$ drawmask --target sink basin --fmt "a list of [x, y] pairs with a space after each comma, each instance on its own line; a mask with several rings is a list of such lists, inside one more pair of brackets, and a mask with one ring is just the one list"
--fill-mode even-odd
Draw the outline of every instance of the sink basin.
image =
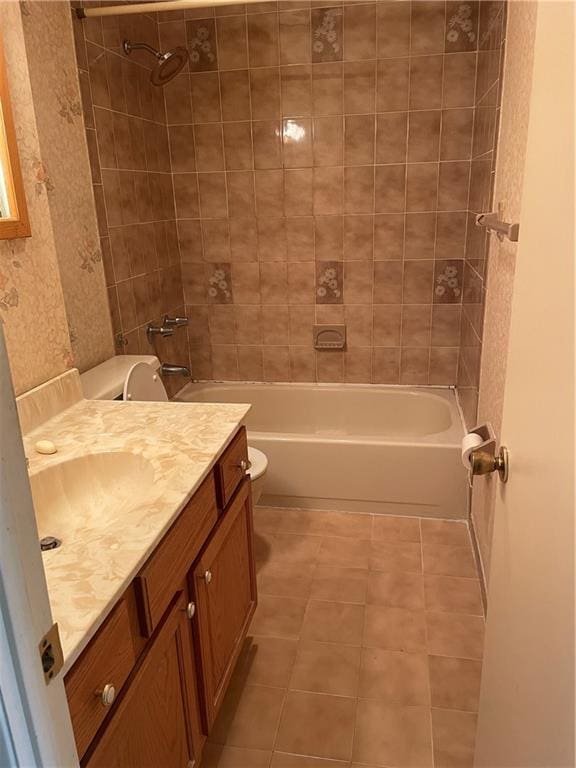
[[115, 451], [86, 455], [56, 464], [30, 476], [32, 494], [40, 537], [53, 536], [64, 541], [81, 528], [89, 529], [122, 516], [147, 500], [154, 481], [154, 471], [151, 463], [142, 456], [124, 451]]

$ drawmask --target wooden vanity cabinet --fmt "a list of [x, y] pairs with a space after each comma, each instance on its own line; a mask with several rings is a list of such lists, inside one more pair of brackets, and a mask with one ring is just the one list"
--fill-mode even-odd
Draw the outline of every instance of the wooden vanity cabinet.
[[191, 652], [191, 623], [187, 613], [187, 597], [185, 592], [180, 592], [154, 638], [141, 664], [136, 671], [104, 732], [83, 764], [88, 768], [158, 768], [163, 765], [172, 768], [196, 768], [199, 764], [203, 743], [200, 731], [199, 714], [193, 656]]
[[[247, 449], [245, 428], [241, 428], [142, 568], [66, 677], [65, 683], [81, 766], [88, 768], [193, 768], [199, 764], [203, 745], [220, 708], [257, 603], [250, 479], [246, 475]], [[102, 692], [113, 685], [117, 696], [106, 704]]]
[[257, 603], [256, 579], [254, 562], [250, 479], [245, 478], [227, 510], [220, 520], [192, 573], [191, 588], [196, 604], [195, 632], [198, 639], [197, 645], [200, 655], [205, 704], [205, 713], [208, 729], [212, 727], [232, 674]]

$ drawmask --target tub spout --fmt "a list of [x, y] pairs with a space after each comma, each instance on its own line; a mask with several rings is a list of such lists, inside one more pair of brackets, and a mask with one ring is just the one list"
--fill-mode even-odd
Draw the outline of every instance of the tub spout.
[[161, 375], [181, 375], [190, 378], [191, 374], [189, 368], [184, 366], [162, 363], [161, 368]]

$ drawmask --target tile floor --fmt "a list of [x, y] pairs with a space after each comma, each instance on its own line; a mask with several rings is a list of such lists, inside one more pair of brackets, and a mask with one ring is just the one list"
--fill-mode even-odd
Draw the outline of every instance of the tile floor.
[[459, 522], [257, 507], [254, 514], [259, 593], [259, 605], [224, 705], [206, 748], [202, 768], [466, 768], [472, 765], [482, 657], [484, 624], [481, 596], [467, 526]]

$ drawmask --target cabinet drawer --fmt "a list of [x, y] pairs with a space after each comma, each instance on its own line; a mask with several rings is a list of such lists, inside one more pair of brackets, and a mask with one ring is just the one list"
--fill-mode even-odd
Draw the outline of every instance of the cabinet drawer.
[[211, 473], [202, 484], [163, 539], [140, 573], [135, 579], [136, 588], [144, 634], [149, 637], [153, 632], [183, 581], [217, 520], [217, 512], [214, 477]]
[[222, 510], [225, 508], [231, 499], [239, 485], [246, 475], [248, 464], [248, 452], [246, 431], [242, 426], [216, 465], [216, 473], [219, 504]]
[[130, 616], [126, 600], [122, 599], [66, 677], [65, 684], [78, 752], [81, 758], [94, 736], [98, 728], [110, 710], [102, 701], [101, 693], [106, 685], [114, 686], [116, 695], [127, 679], [136, 661], [131, 632]]

